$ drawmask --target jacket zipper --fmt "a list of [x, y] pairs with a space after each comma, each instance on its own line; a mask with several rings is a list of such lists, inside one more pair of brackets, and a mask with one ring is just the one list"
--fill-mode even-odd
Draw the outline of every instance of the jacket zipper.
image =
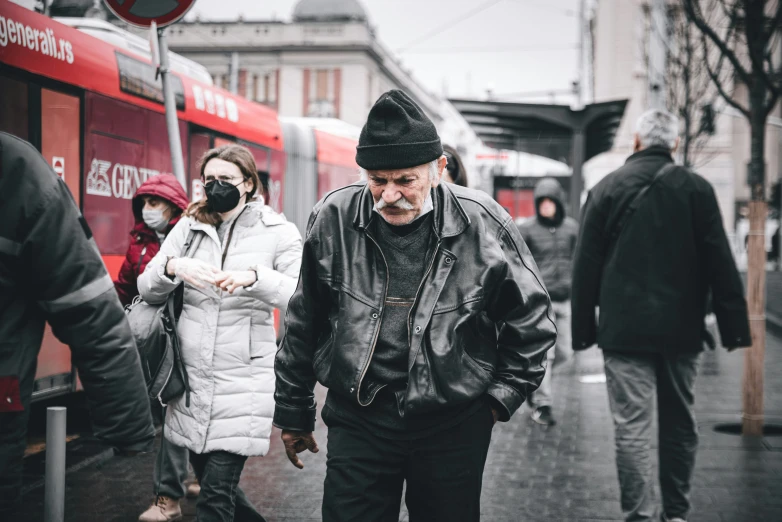
[[408, 334], [408, 346], [411, 347], [412, 340], [411, 335], [410, 326], [412, 313], [415, 308], [418, 299], [425, 280], [426, 280], [432, 269], [438, 252], [442, 241], [438, 241], [428, 268], [423, 277], [420, 283], [417, 291], [412, 305], [408, 314], [407, 328]]
[[160, 389], [160, 391], [158, 394], [156, 398], [157, 398], [162, 407], [166, 407], [168, 403], [163, 403], [161, 396], [167, 385], [173, 373], [174, 365], [175, 364], [172, 364], [165, 381]]
[[382, 319], [389, 283], [390, 271], [385, 257], [379, 245], [369, 232], [365, 232], [366, 234], [374, 244], [380, 253], [386, 267], [386, 280], [380, 312], [378, 319], [378, 324], [372, 343], [369, 356], [367, 362], [362, 370], [356, 391], [357, 400], [360, 406], [369, 406], [372, 402], [375, 396], [372, 396], [367, 404], [362, 404], [360, 397], [360, 393], [363, 380], [370, 364], [375, 350], [377, 341], [379, 336], [379, 332], [382, 324]]
[[147, 250], [147, 246], [144, 246], [140, 254], [139, 261], [138, 261], [136, 277], [138, 278], [141, 274], [140, 275], [140, 271], [144, 256], [145, 255]]

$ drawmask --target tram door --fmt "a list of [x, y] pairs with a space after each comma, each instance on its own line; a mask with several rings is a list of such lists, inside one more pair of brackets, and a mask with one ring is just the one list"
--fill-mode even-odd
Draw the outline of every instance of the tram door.
[[[42, 87], [35, 83], [2, 76], [0, 80], [0, 90], [5, 94], [0, 99], [0, 129], [32, 143], [38, 149], [57, 175], [63, 179], [70, 190], [76, 204], [81, 208], [80, 175], [81, 170], [80, 155], [80, 126], [81, 100], [78, 96]], [[33, 393], [33, 400], [76, 390], [76, 376], [72, 368], [70, 349], [56, 339], [47, 323], [41, 349], [39, 353]]]

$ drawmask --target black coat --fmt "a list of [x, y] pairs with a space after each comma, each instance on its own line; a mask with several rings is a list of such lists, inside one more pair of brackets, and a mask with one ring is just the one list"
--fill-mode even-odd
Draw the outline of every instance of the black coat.
[[[546, 351], [555, 344], [556, 330], [550, 312], [550, 302], [534, 263], [511, 218], [496, 202], [481, 192], [444, 183], [432, 190], [434, 218], [430, 261], [410, 316], [410, 348], [407, 390], [400, 391], [397, 397], [403, 415], [421, 415], [492, 396], [502, 420], [507, 421], [543, 379]], [[363, 379], [371, 361], [383, 315], [388, 275], [386, 265], [369, 226], [373, 219], [382, 219], [373, 209], [373, 200], [366, 183], [357, 183], [328, 194], [314, 209], [308, 225], [298, 286], [288, 305], [286, 320], [287, 331], [275, 360], [276, 383], [274, 424], [283, 429], [312, 431], [315, 419], [314, 387], [316, 380], [344, 399], [366, 407], [378, 391]]]
[[[578, 223], [573, 219], [566, 216], [564, 196], [564, 192], [558, 181], [552, 178], [545, 178], [536, 185], [534, 196], [536, 211], [536, 216], [528, 219], [519, 226], [519, 231], [537, 264], [552, 301], [564, 302], [570, 298], [572, 277], [572, 266], [578, 234]], [[551, 220], [539, 216], [539, 202], [546, 197], [555, 202], [558, 214]]]
[[[7, 476], [6, 466], [13, 467], [21, 462], [24, 444], [16, 445], [15, 441], [24, 441], [26, 422], [12, 422], [4, 415], [28, 411], [34, 384], [35, 366], [47, 321], [58, 339], [69, 346], [90, 404], [95, 435], [108, 443], [133, 451], [151, 451], [154, 436], [150, 408], [138, 354], [128, 324], [112, 283], [85, 222], [65, 185], [32, 145], [0, 131], [0, 394], [0, 420], [0, 439], [6, 443], [0, 445], [0, 475]], [[1, 491], [0, 512], [4, 501], [11, 501], [19, 491]]]
[[[723, 343], [727, 347], [749, 346], [751, 342], [744, 291], [724, 229], [721, 215], [713, 189], [705, 179], [681, 166], [669, 172], [647, 191], [634, 215], [628, 220], [618, 239], [611, 239], [620, 215], [635, 196], [663, 166], [673, 161], [669, 152], [661, 148], [653, 147], [631, 155], [624, 166], [609, 175], [591, 190], [584, 209], [574, 268], [572, 303], [573, 349], [585, 349], [596, 342], [603, 350], [638, 352], [674, 353], [701, 351], [707, 296], [710, 289]], [[595, 320], [595, 310], [599, 307], [599, 326]]]

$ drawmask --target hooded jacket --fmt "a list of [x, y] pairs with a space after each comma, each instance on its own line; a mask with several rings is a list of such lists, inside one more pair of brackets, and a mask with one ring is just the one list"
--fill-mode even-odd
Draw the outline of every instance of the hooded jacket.
[[228, 232], [224, 244], [214, 226], [185, 217], [175, 226], [139, 280], [140, 295], [149, 303], [161, 303], [182, 281], [176, 276], [173, 280], [163, 273], [168, 256], [180, 257], [190, 229], [204, 234], [191, 256], [224, 270], [257, 270], [258, 281], [250, 287], [236, 289], [232, 295], [211, 285], [201, 289], [185, 284], [183, 309], [178, 324], [183, 359], [191, 389], [191, 401], [189, 409], [183, 397], [171, 403], [167, 411], [165, 437], [175, 444], [197, 453], [221, 451], [247, 456], [265, 455], [268, 450], [274, 410], [273, 394], [275, 385], [274, 358], [277, 348], [273, 320], [274, 308], [285, 309], [296, 286], [301, 260], [302, 247], [301, 236], [296, 226], [261, 203], [251, 202], [235, 217], [233, 232]]
[[[566, 215], [564, 191], [558, 181], [552, 178], [545, 178], [536, 185], [534, 196], [536, 216], [528, 219], [519, 225], [519, 232], [524, 239], [539, 269], [552, 301], [567, 301], [571, 294], [572, 266], [578, 234], [578, 223]], [[540, 201], [545, 198], [551, 199], [556, 204], [557, 212], [553, 219], [543, 218], [539, 213]]]
[[[156, 196], [169, 202], [182, 212], [188, 207], [188, 198], [183, 188], [172, 174], [161, 174], [150, 178], [139, 187], [132, 201], [132, 208], [136, 224], [131, 232], [131, 241], [117, 279], [114, 284], [122, 305], [129, 305], [138, 294], [137, 279], [144, 270], [148, 262], [156, 255], [160, 248], [160, 241], [156, 232], [146, 225], [142, 217], [143, 199], [145, 195]], [[180, 218], [181, 214], [177, 214], [169, 223], [163, 235], [169, 234]]]
[[73, 363], [78, 370], [90, 406], [93, 431], [98, 438], [129, 450], [150, 451], [154, 438], [150, 407], [137, 350], [124, 314], [86, 222], [80, 213], [67, 187], [31, 144], [0, 131], [0, 515], [18, 500], [22, 484], [22, 460], [25, 448], [26, 421], [35, 381], [36, 364], [47, 321], [58, 339], [69, 346]]

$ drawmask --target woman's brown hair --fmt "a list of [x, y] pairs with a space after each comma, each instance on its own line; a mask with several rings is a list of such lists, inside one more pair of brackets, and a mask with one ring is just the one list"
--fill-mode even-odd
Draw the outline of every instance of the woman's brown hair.
[[[198, 163], [202, 182], [204, 181], [204, 171], [208, 162], [213, 159], [220, 159], [232, 163], [238, 167], [245, 181], [251, 180], [253, 187], [247, 194], [245, 201], [249, 202], [261, 185], [253, 156], [247, 148], [240, 145], [230, 144], [209, 150], [201, 157]], [[193, 202], [188, 208], [185, 214], [200, 222], [216, 226], [222, 222], [219, 214], [210, 210], [206, 196], [199, 201]]]

